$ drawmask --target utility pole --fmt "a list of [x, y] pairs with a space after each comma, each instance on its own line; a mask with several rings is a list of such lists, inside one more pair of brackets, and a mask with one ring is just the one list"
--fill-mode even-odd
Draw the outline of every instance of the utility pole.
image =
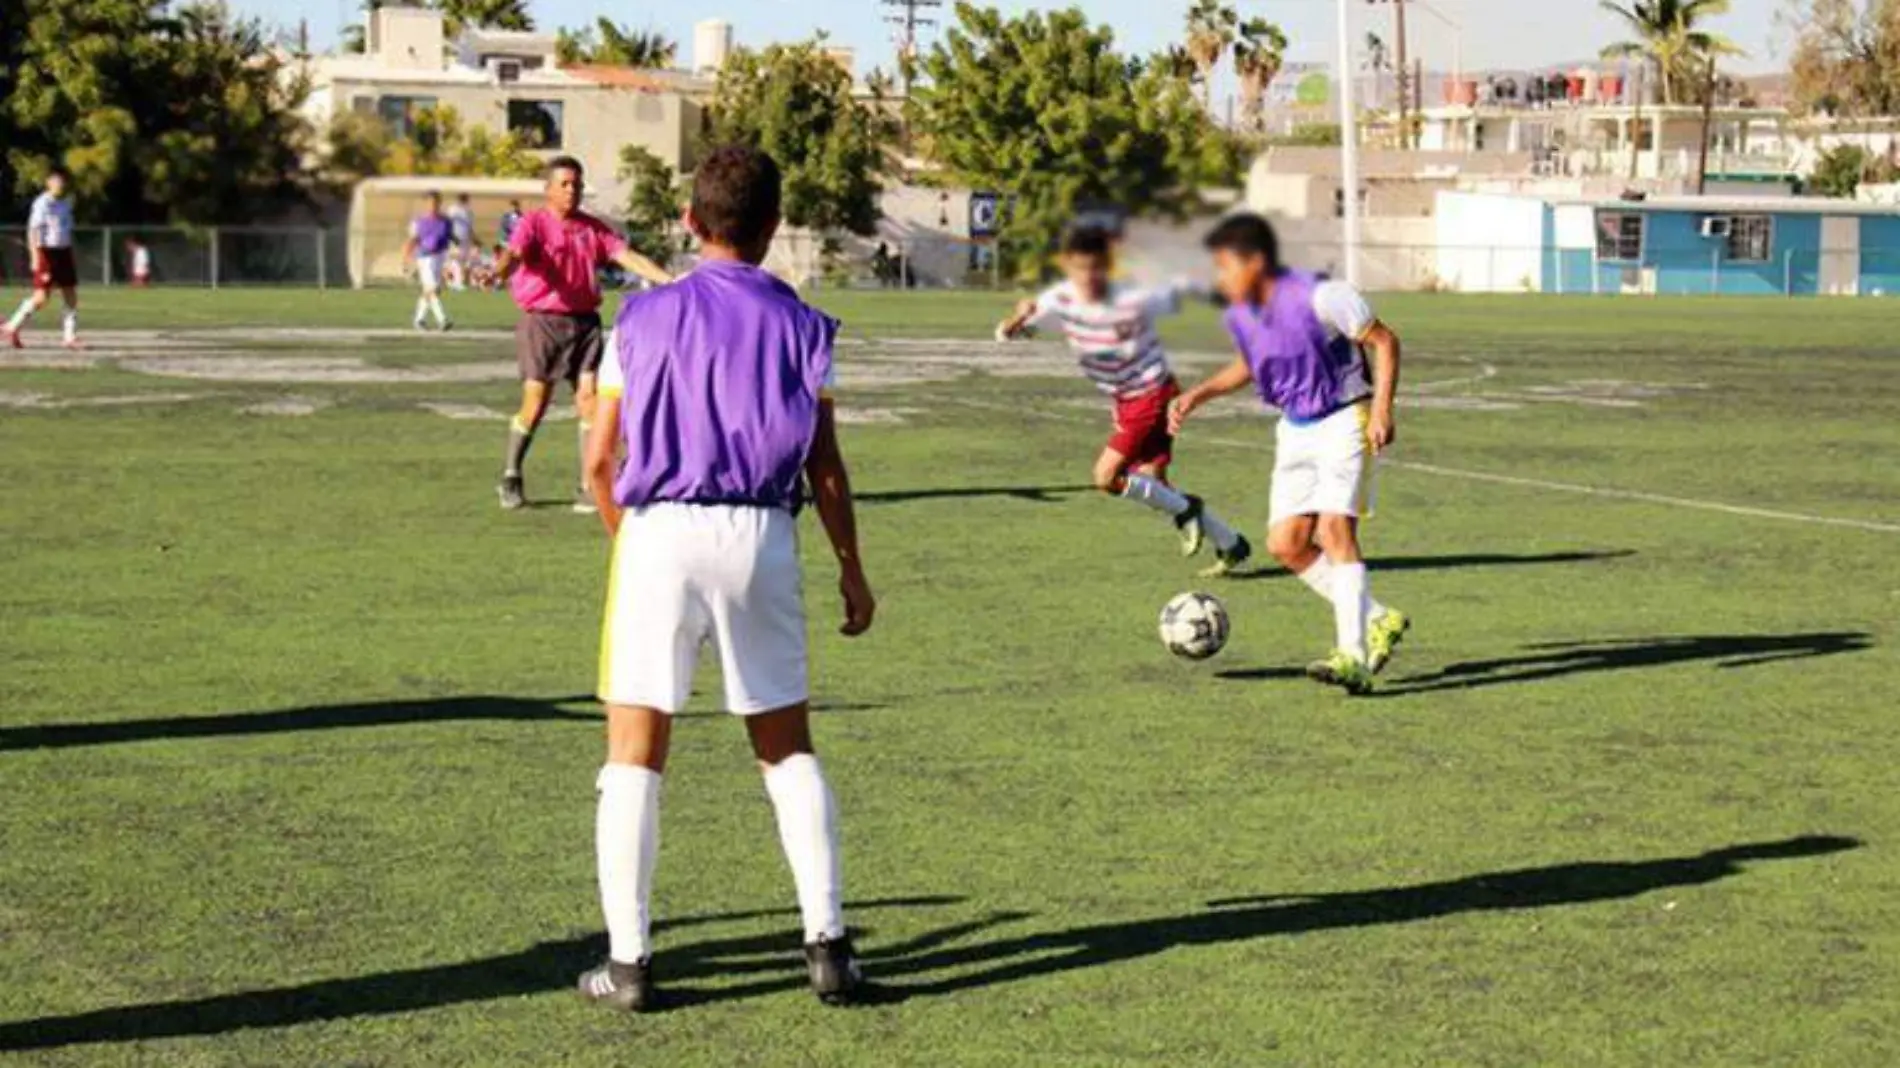
[[903, 95], [902, 142], [906, 155], [911, 151], [912, 139], [909, 116], [918, 52], [918, 33], [920, 29], [934, 27], [937, 21], [929, 13], [942, 6], [943, 0], [878, 0], [882, 7], [895, 10], [885, 15], [885, 21], [893, 26], [893, 41], [897, 50], [898, 71]]
[[1399, 137], [1399, 148], [1404, 149], [1410, 147], [1410, 124], [1408, 120], [1409, 103], [1413, 98], [1410, 94], [1418, 87], [1413, 84], [1413, 68], [1408, 59], [1409, 46], [1406, 24], [1406, 8], [1409, 0], [1365, 0], [1369, 4], [1391, 4], [1394, 13], [1397, 84], [1398, 92], [1397, 114]]
[[1354, 79], [1357, 73], [1352, 54], [1350, 0], [1337, 0], [1337, 67], [1339, 86], [1339, 110], [1342, 141], [1341, 178], [1343, 201], [1343, 265], [1346, 282], [1356, 287], [1360, 283], [1358, 258], [1360, 226], [1359, 209], [1359, 152]]

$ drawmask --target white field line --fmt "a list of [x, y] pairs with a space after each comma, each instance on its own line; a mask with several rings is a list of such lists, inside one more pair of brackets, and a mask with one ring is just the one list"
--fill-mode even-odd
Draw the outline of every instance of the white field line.
[[[1878, 533], [1900, 534], [1900, 524], [1752, 507], [1714, 501], [1616, 488], [1513, 476], [1409, 461], [1386, 459], [1381, 464], [1402, 470], [1478, 482], [1652, 504], [1752, 518], [1838, 527]], [[1021, 407], [959, 398], [952, 402], [967, 407], [1003, 412], [1025, 417], [1066, 422], [1080, 422], [1077, 418], [1061, 412], [1025, 406]], [[1265, 440], [1251, 442], [1224, 438], [1195, 436], [1191, 442], [1261, 452], [1267, 448]]]

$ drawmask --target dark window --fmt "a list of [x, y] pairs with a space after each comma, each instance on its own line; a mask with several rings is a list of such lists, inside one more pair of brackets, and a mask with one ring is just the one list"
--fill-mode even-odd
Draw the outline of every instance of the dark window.
[[1766, 215], [1738, 215], [1730, 218], [1730, 228], [1726, 243], [1726, 259], [1737, 262], [1768, 262], [1772, 257], [1773, 219]]
[[522, 68], [519, 62], [509, 60], [496, 63], [495, 68], [497, 81], [504, 84], [518, 82], [521, 75]]
[[376, 107], [378, 116], [388, 127], [393, 136], [405, 139], [414, 135], [416, 122], [420, 114], [435, 109], [438, 101], [432, 97], [406, 96], [383, 96], [378, 99]]
[[1597, 255], [1599, 260], [1610, 262], [1641, 262], [1646, 218], [1640, 212], [1599, 212], [1597, 218]]
[[510, 100], [507, 106], [508, 131], [522, 134], [532, 146], [543, 149], [560, 149], [563, 144], [563, 103], [556, 101]]

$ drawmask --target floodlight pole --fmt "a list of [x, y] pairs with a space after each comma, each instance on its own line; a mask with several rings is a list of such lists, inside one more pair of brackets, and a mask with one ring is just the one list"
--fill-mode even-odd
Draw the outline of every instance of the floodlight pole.
[[1351, 0], [1337, 0], [1338, 57], [1337, 61], [1340, 109], [1342, 202], [1343, 208], [1343, 273], [1347, 282], [1356, 287], [1360, 284], [1358, 257], [1360, 234], [1359, 175], [1359, 141], [1357, 128], [1350, 12]]

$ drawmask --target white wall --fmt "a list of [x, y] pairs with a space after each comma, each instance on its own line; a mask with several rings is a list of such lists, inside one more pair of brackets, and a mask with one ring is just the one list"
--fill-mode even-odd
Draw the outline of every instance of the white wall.
[[1476, 193], [1446, 192], [1439, 194], [1436, 213], [1436, 272], [1439, 285], [1460, 292], [1520, 292], [1541, 290], [1542, 279], [1544, 202], [1536, 199]]

